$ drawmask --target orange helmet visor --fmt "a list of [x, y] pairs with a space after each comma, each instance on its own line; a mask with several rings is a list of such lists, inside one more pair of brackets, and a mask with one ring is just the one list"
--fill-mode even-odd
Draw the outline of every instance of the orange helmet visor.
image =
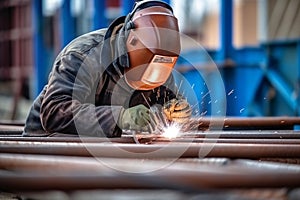
[[131, 66], [125, 69], [125, 78], [127, 82], [133, 89], [142, 90], [147, 90], [152, 89], [164, 84], [168, 79], [177, 60], [181, 47], [177, 20], [168, 9], [160, 7], [151, 7], [136, 12], [133, 18], [133, 21], [136, 28], [131, 30], [127, 39], [126, 45]]

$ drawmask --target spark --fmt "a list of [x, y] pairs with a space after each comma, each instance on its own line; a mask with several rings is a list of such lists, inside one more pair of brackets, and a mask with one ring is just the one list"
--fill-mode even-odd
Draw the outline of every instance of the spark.
[[179, 135], [180, 129], [180, 127], [176, 124], [171, 124], [167, 126], [166, 126], [163, 131], [162, 135], [165, 137], [170, 139], [175, 138]]
[[228, 93], [228, 97], [229, 96], [234, 93], [234, 89], [233, 89]]
[[[142, 96], [149, 107], [151, 107], [150, 104], [144, 94], [145, 93], [141, 93]], [[150, 99], [150, 101], [151, 101], [151, 100]]]
[[202, 98], [203, 99], [208, 95], [210, 94], [210, 91], [209, 91], [203, 95]]
[[202, 112], [201, 111], [201, 116], [202, 116], [206, 115], [208, 111], [207, 110]]
[[178, 97], [181, 86], [182, 86], [183, 80], [181, 80], [178, 88], [177, 87], [176, 97]]

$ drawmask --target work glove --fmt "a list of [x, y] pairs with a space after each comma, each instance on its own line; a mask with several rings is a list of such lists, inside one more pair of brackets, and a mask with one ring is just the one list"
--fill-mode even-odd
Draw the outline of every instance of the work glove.
[[192, 112], [191, 108], [188, 102], [184, 99], [172, 99], [164, 104], [163, 107], [163, 111], [167, 119], [172, 122], [183, 123], [184, 123], [188, 122], [191, 116]]
[[143, 105], [139, 105], [126, 109], [122, 109], [120, 113], [119, 118], [117, 123], [120, 128], [124, 130], [133, 130], [143, 132], [147, 132], [151, 133], [155, 131], [158, 124], [158, 120], [152, 112], [148, 108]]

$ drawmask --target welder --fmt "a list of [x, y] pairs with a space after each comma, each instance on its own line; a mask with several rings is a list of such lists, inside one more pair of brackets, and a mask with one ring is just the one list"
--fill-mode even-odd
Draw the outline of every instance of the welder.
[[149, 0], [136, 1], [133, 10], [126, 16], [118, 18], [112, 22], [108, 28], [97, 30], [80, 36], [72, 41], [60, 52], [55, 61], [49, 76], [48, 83], [34, 101], [26, 121], [23, 136], [58, 136], [66, 134], [70, 135], [120, 137], [123, 130], [131, 130], [146, 133], [152, 133], [156, 131], [161, 119], [154, 114], [151, 108], [156, 107], [165, 117], [168, 122], [185, 123], [191, 116], [191, 107], [185, 98], [179, 95], [172, 75], [172, 71], [180, 53], [180, 38], [177, 20], [170, 5], [162, 1]]

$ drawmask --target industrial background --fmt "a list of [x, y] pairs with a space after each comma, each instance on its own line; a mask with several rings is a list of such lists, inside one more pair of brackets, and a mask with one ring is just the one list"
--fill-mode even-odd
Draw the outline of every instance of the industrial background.
[[[205, 48], [219, 69], [225, 86], [226, 94], [225, 98], [227, 106], [226, 116], [299, 116], [300, 108], [300, 45], [300, 22], [300, 0], [282, 0], [215, 0], [211, 1], [199, 0], [185, 0], [175, 1], [169, 0], [168, 2], [174, 7], [175, 13], [179, 20], [181, 32], [192, 38]], [[53, 61], [60, 50], [75, 37], [95, 29], [106, 27], [113, 19], [130, 11], [134, 2], [130, 0], [112, 0], [106, 1], [86, 0], [3, 0], [0, 3], [0, 71], [1, 119], [15, 119], [24, 120], [30, 104], [46, 83], [48, 74], [52, 66]], [[177, 68], [187, 79], [191, 83], [196, 85], [193, 89], [206, 115], [210, 114], [210, 95], [203, 97], [209, 90], [202, 84], [205, 80], [209, 80], [212, 72], [204, 66], [205, 61], [200, 50], [186, 46], [182, 50], [183, 57], [193, 61], [193, 67], [187, 67], [192, 64], [183, 59], [179, 60]], [[218, 89], [217, 83], [212, 90]], [[201, 77], [197, 71], [201, 71]]]
[[[178, 199], [279, 200], [300, 200], [300, 37], [300, 0], [163, 0], [171, 4], [178, 19], [182, 36], [182, 50], [176, 66], [176, 79], [180, 92], [184, 93], [192, 105], [199, 107], [197, 115], [188, 122], [189, 130], [173, 134], [171, 138], [163, 134], [128, 134], [124, 131], [120, 138], [63, 137], [23, 137], [24, 121], [32, 102], [45, 85], [55, 57], [72, 39], [87, 32], [108, 26], [114, 18], [127, 14], [133, 8], [134, 0], [0, 0], [0, 199], [41, 199], [45, 200], [94, 199]], [[179, 80], [183, 76], [184, 84]]]

